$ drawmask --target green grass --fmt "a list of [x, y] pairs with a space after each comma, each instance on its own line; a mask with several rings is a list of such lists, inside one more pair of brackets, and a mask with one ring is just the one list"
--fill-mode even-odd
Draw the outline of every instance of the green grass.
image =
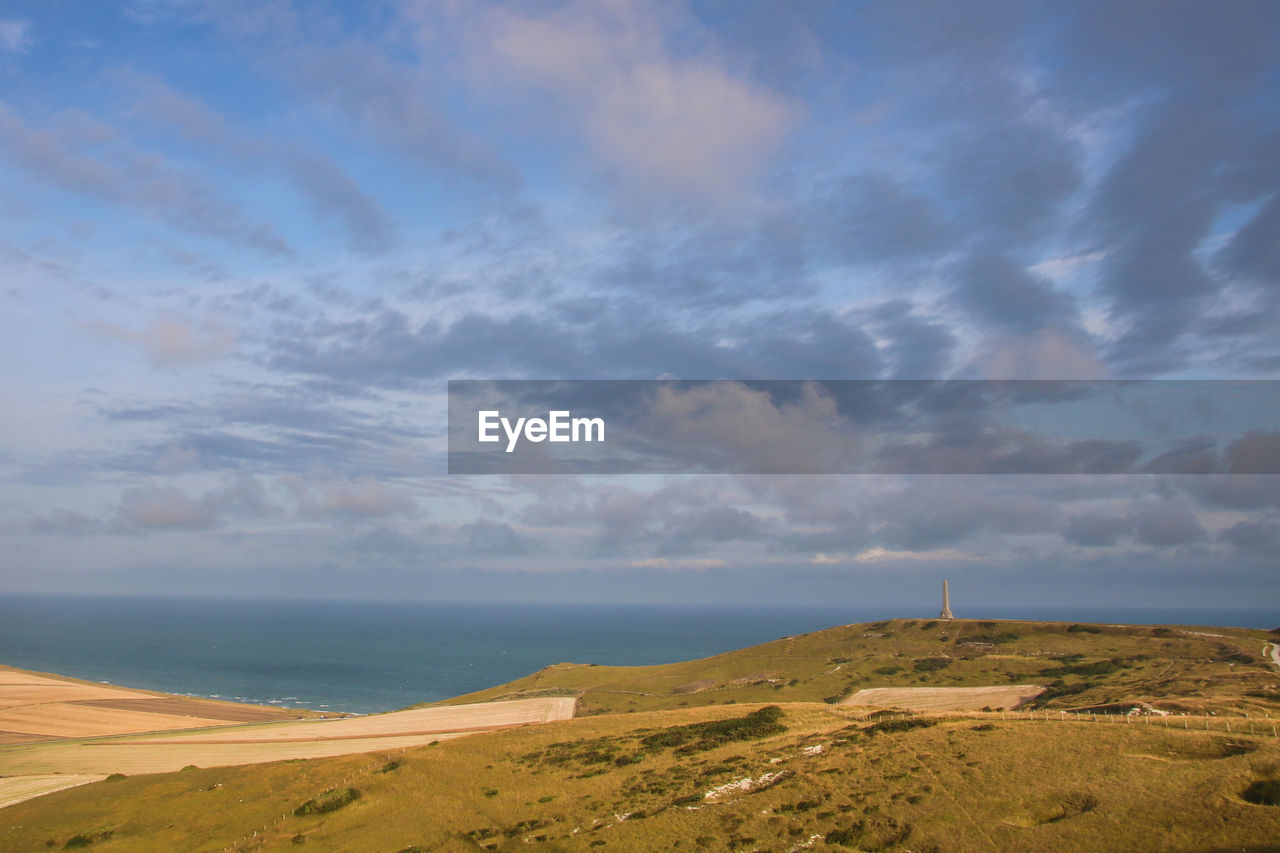
[[1280, 737], [1165, 727], [1157, 718], [1135, 724], [1009, 719], [925, 719], [884, 712], [861, 718], [821, 701], [866, 687], [1052, 683], [1041, 703], [1060, 708], [1136, 700], [1173, 708], [1277, 716], [1277, 672], [1260, 658], [1268, 633], [1241, 629], [1073, 625], [1045, 623], [890, 620], [793, 637], [703, 660], [652, 667], [555, 665], [518, 681], [452, 701], [474, 701], [532, 695], [579, 695], [584, 716], [568, 721], [488, 733], [404, 751], [120, 778], [51, 794], [2, 810], [0, 849], [18, 851], [90, 845], [94, 851], [245, 850], [652, 850], [1186, 850], [1267, 849], [1280, 835], [1280, 808], [1272, 807], [1280, 777]]
[[[1138, 725], [994, 720], [975, 728], [973, 720], [851, 719], [815, 703], [740, 708], [706, 708], [595, 717], [480, 735], [396, 754], [397, 772], [383, 773], [387, 754], [162, 774], [65, 791], [5, 809], [0, 849], [20, 851], [97, 835], [93, 850], [221, 850], [241, 839], [255, 850], [429, 850], [787, 850], [816, 836], [823, 846], [856, 850], [1169, 850], [1262, 849], [1280, 835], [1280, 809], [1248, 803], [1242, 793], [1280, 763], [1280, 739]], [[304, 802], [352, 786], [361, 794], [336, 811], [295, 816], [280, 804]], [[740, 731], [745, 725], [752, 733], [687, 754], [679, 750], [711, 731]], [[686, 737], [648, 749], [647, 738], [692, 726]], [[747, 778], [758, 784], [713, 799], [706, 794]], [[621, 765], [598, 755], [634, 755], [637, 761]]]
[[1039, 706], [1062, 709], [1133, 700], [1185, 712], [1280, 713], [1276, 668], [1263, 659], [1263, 645], [1276, 637], [1267, 631], [1232, 628], [1121, 626], [1009, 621], [949, 621], [889, 620], [871, 624], [848, 625], [780, 640], [696, 661], [644, 667], [623, 667], [560, 663], [516, 681], [446, 701], [454, 703], [549, 695], [578, 695], [580, 716], [726, 704], [802, 701], [835, 703], [863, 688], [908, 686], [975, 686], [1027, 683], [1055, 685]]

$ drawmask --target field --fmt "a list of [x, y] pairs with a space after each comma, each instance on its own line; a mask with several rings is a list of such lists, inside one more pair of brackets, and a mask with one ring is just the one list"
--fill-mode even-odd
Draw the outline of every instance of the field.
[[216, 726], [237, 722], [303, 719], [319, 716], [314, 712], [183, 697], [100, 684], [0, 666], [0, 744], [27, 742], [59, 738], [74, 738]]
[[[843, 710], [812, 703], [788, 703], [769, 725], [743, 724], [762, 705], [601, 716], [486, 734], [396, 752], [244, 767], [216, 768], [105, 781], [6, 808], [0, 848], [18, 851], [61, 847], [74, 837], [97, 839], [94, 850], [282, 850], [472, 850], [584, 849], [799, 850], [1185, 850], [1268, 849], [1280, 835], [1280, 808], [1249, 804], [1240, 794], [1252, 781], [1280, 773], [1280, 737], [1163, 728], [1155, 720], [1135, 724], [958, 718], [852, 719]], [[350, 789], [356, 793], [331, 813], [307, 813], [304, 804], [324, 801]]]
[[96, 850], [377, 850], [400, 853], [426, 850], [606, 849], [947, 851], [990, 850], [1183, 851], [1278, 850], [1280, 807], [1248, 800], [1280, 779], [1280, 676], [1267, 632], [1225, 628], [898, 620], [834, 628], [688, 663], [628, 668], [559, 663], [510, 684], [433, 705], [360, 719], [288, 722], [0, 747], [0, 773], [20, 773], [28, 792], [46, 789], [53, 773], [78, 774], [79, 787], [38, 796], [0, 810], [0, 849], [15, 851], [86, 846]]

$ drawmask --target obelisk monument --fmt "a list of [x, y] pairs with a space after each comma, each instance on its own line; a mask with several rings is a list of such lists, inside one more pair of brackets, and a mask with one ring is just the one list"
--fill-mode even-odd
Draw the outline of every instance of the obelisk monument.
[[940, 619], [945, 620], [952, 620], [955, 618], [951, 610], [949, 603], [949, 592], [948, 581], [944, 579], [943, 584], [943, 602], [940, 614]]

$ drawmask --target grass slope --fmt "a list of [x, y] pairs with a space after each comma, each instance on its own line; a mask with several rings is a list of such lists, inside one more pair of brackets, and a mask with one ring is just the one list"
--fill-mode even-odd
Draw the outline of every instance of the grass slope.
[[865, 687], [1046, 683], [1055, 686], [1043, 703], [1059, 707], [1143, 700], [1171, 709], [1274, 715], [1280, 675], [1262, 655], [1273, 634], [1241, 629], [898, 620], [830, 629], [692, 662], [647, 668], [557, 664], [516, 682], [451, 701], [481, 701], [552, 693], [581, 695], [588, 716], [399, 751], [109, 779], [0, 810], [0, 850], [316, 850], [410, 852], [420, 850], [912, 850], [1262, 851], [1280, 849], [1280, 807], [1248, 801], [1280, 786], [1280, 740], [1260, 725], [1257, 734], [1166, 727], [1161, 717], [1099, 723], [1036, 719], [857, 719], [854, 710], [825, 703]]
[[901, 850], [924, 851], [1013, 850], [1265, 850], [1280, 837], [1280, 807], [1250, 804], [1241, 795], [1257, 783], [1280, 778], [1280, 738], [1110, 723], [947, 720], [931, 723], [855, 721], [820, 703], [794, 703], [752, 716], [757, 707], [707, 708], [593, 717], [446, 742], [393, 755], [370, 755], [185, 772], [102, 782], [6, 808], [0, 848], [16, 851], [88, 846], [96, 851], [251, 850], [411, 851], [416, 850]]
[[1009, 621], [893, 620], [844, 626], [788, 638], [700, 660], [658, 666], [622, 667], [560, 663], [510, 683], [447, 701], [472, 702], [542, 695], [579, 695], [578, 715], [641, 711], [737, 702], [838, 701], [863, 688], [922, 686], [934, 687], [1040, 683], [1051, 688], [1038, 702], [1040, 707], [1069, 708], [1139, 700], [1173, 711], [1262, 712], [1280, 707], [1280, 677], [1265, 653], [1265, 644], [1280, 637], [1260, 630], [1171, 626], [1118, 626]]

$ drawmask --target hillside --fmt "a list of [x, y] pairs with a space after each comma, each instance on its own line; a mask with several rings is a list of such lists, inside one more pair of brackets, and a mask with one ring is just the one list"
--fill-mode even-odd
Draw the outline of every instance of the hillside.
[[1035, 684], [1049, 688], [1035, 702], [1036, 707], [1067, 709], [1136, 701], [1176, 712], [1262, 713], [1280, 708], [1280, 673], [1268, 657], [1267, 644], [1280, 638], [1262, 630], [1181, 626], [1090, 625], [1020, 621], [932, 620], [893, 620], [831, 628], [699, 660], [656, 666], [620, 667], [562, 663], [509, 683], [447, 701], [473, 702], [541, 695], [579, 695], [578, 715], [642, 711], [729, 703], [792, 701], [839, 702], [859, 690], [888, 687], [946, 687]]
[[96, 783], [5, 808], [0, 848], [16, 851], [91, 846], [94, 851], [251, 850], [408, 851], [433, 850], [896, 850], [903, 851], [1036, 850], [1269, 850], [1280, 835], [1280, 808], [1248, 803], [1241, 796], [1252, 785], [1280, 775], [1280, 738], [1131, 724], [973, 719], [854, 721], [819, 703], [695, 709], [594, 717], [481, 735], [401, 752], [232, 768], [203, 769]]
[[[403, 853], [426, 850], [764, 850], [959, 851], [998, 850], [1173, 851], [1278, 850], [1280, 787], [1280, 737], [1275, 734], [1280, 673], [1269, 660], [1268, 632], [1228, 628], [1074, 625], [1061, 623], [894, 620], [819, 631], [697, 661], [645, 668], [559, 664], [517, 681], [435, 706], [563, 695], [577, 696], [585, 717], [364, 754], [109, 778], [0, 809], [0, 849], [381, 851]], [[913, 714], [837, 704], [855, 691], [883, 687], [977, 687], [1005, 684], [1043, 685], [1050, 688], [1018, 712]], [[1139, 702], [1172, 713], [1129, 716], [1055, 713], [1054, 709]]]

